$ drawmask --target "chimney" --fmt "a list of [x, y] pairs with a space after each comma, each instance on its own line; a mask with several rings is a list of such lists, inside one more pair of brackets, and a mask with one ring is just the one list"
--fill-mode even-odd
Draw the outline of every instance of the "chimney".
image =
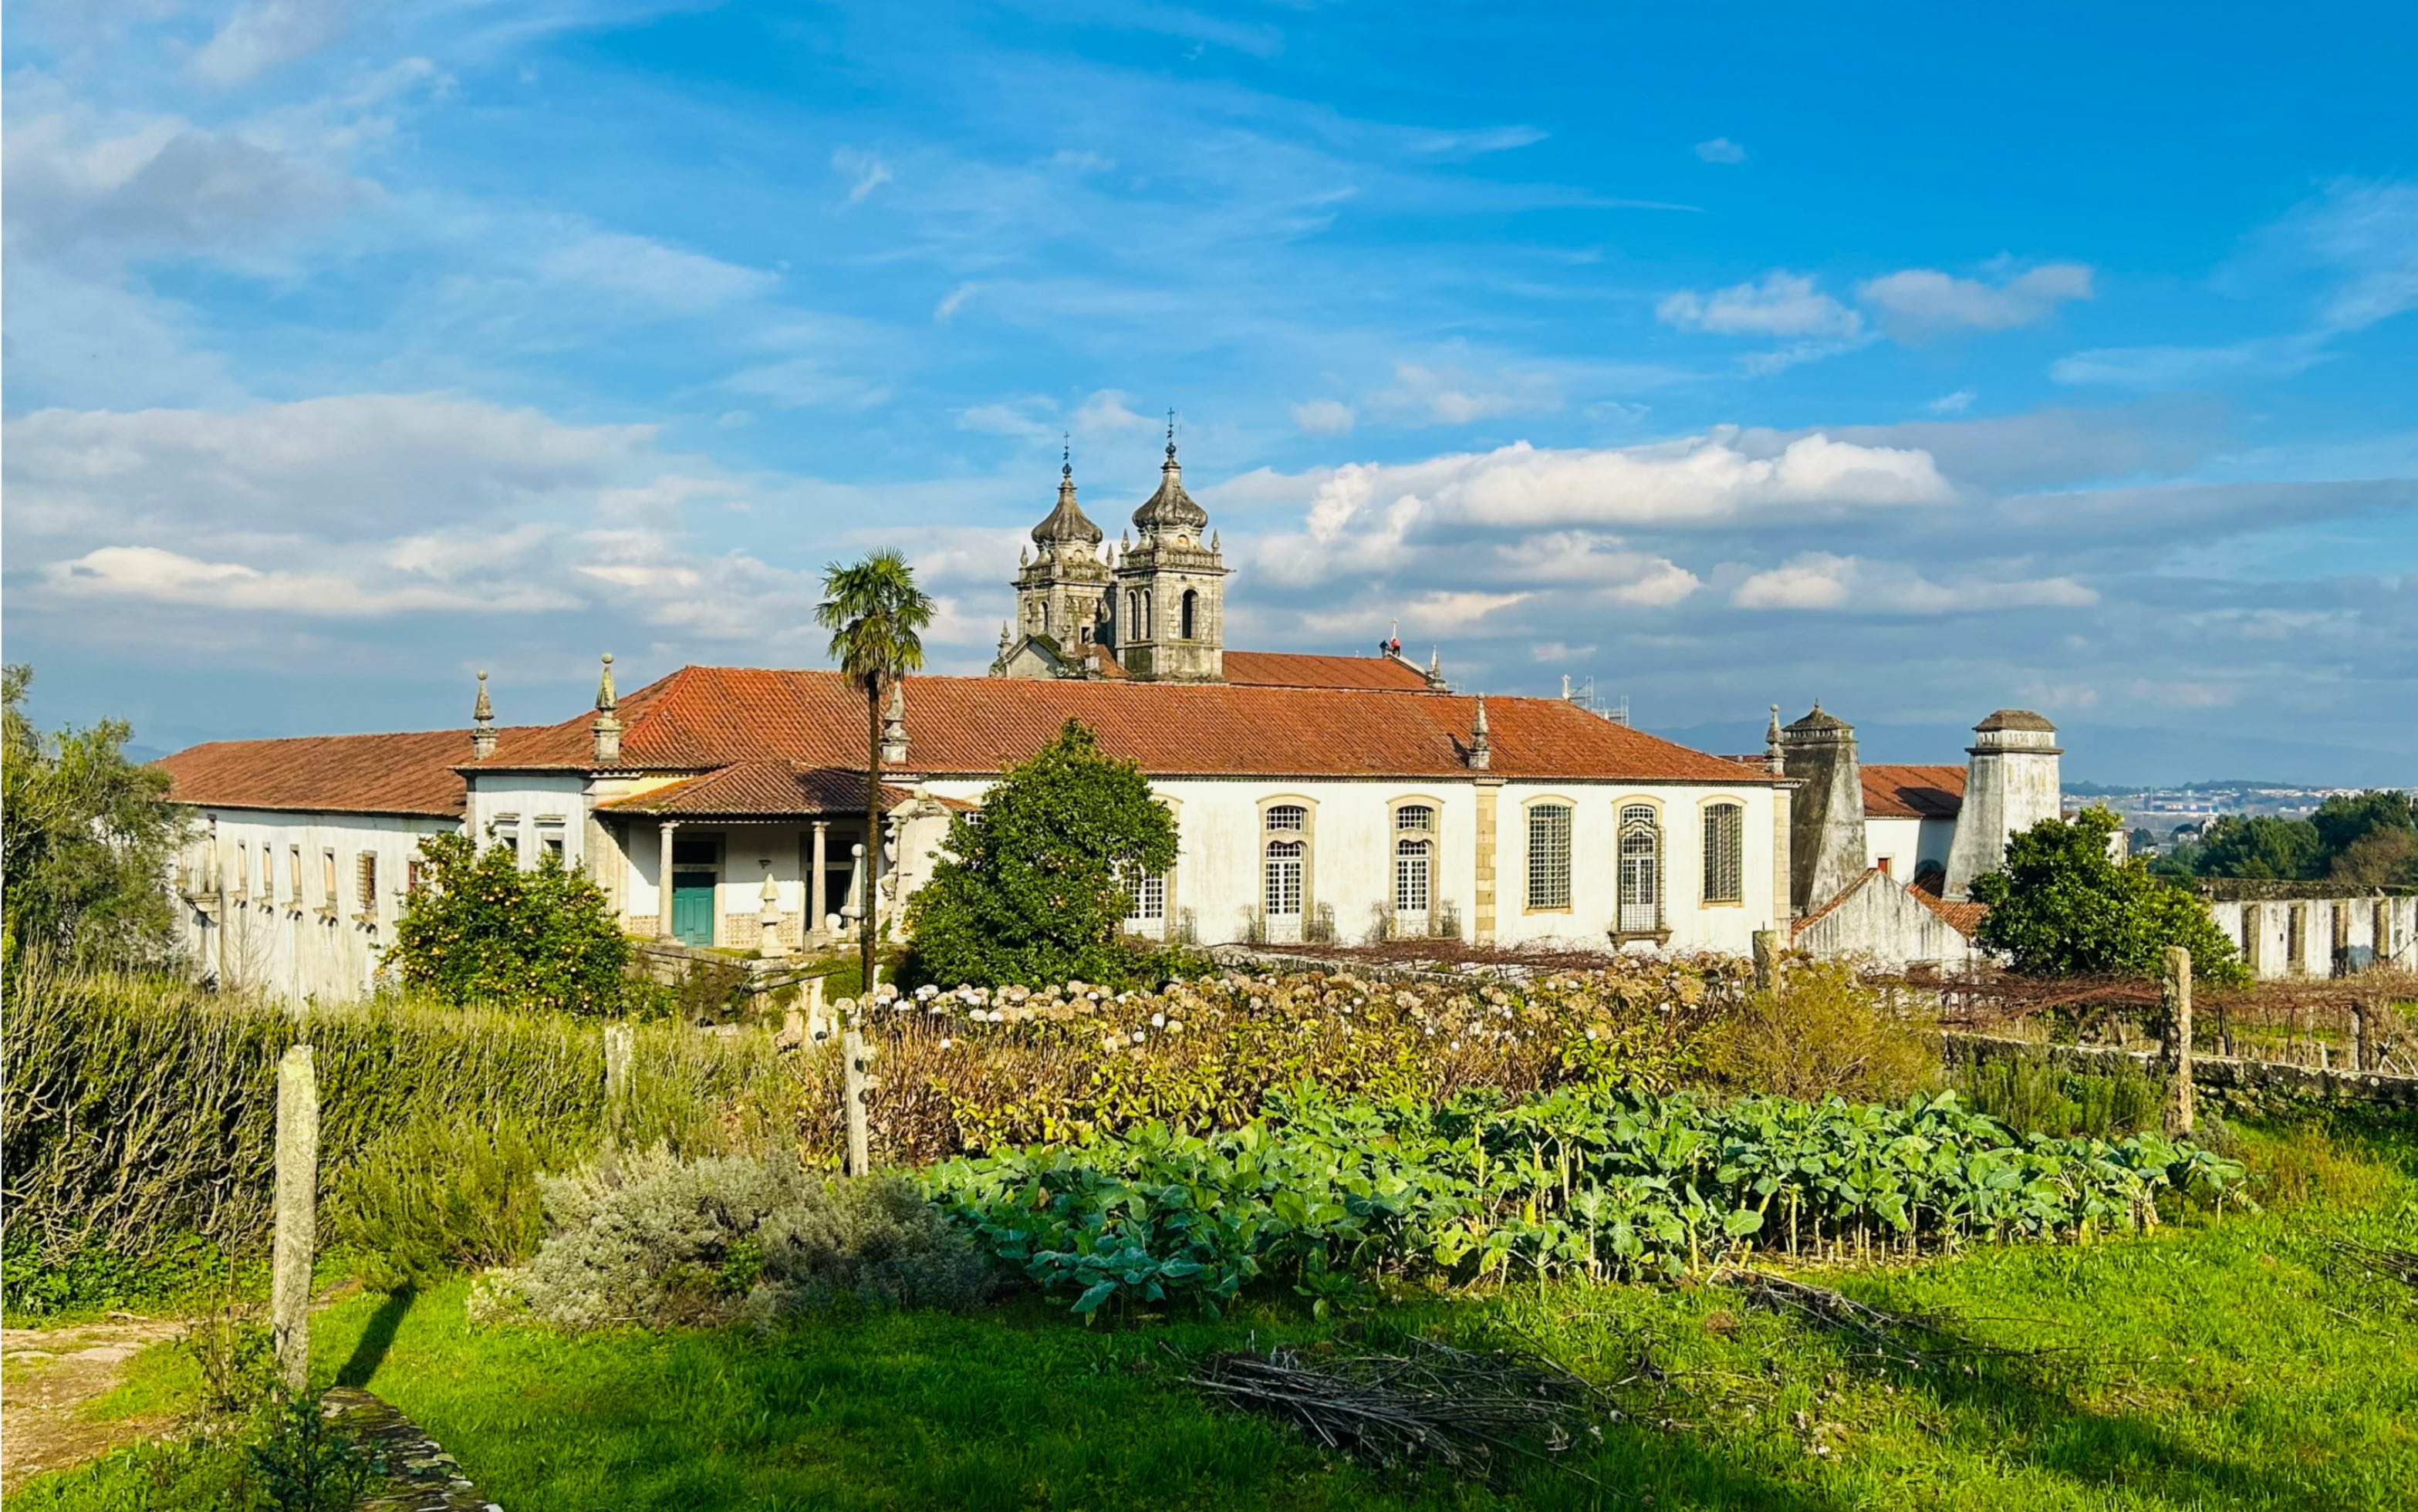
[[1806, 915], [1844, 892], [1865, 869], [1866, 848], [1860, 772], [1853, 726], [1820, 709], [1818, 699], [1810, 713], [1779, 732], [1778, 746], [1783, 774], [1799, 782], [1791, 805], [1790, 844], [1791, 909], [1797, 916]]
[[596, 703], [597, 716], [591, 726], [593, 738], [593, 760], [600, 768], [620, 764], [620, 741], [622, 726], [617, 713], [617, 698], [612, 672], [613, 655], [608, 652], [602, 656], [603, 669]]
[[482, 669], [477, 672], [477, 694], [474, 705], [472, 741], [474, 759], [483, 759], [492, 756], [496, 750], [497, 738], [494, 729], [494, 714], [487, 686], [488, 671]]
[[1477, 696], [1472, 736], [1466, 754], [1466, 764], [1471, 770], [1485, 771], [1491, 767], [1491, 741], [1484, 696], [1481, 693]]
[[1942, 893], [1948, 900], [1967, 901], [1974, 878], [2001, 868], [2007, 839], [2043, 819], [2060, 817], [2060, 756], [2054, 725], [2041, 714], [2026, 710], [1999, 710], [1975, 726], [1975, 743], [1969, 747], [1966, 787], [1954, 828]]
[[903, 687], [904, 681], [903, 678], [893, 680], [890, 700], [884, 716], [880, 748], [881, 760], [888, 765], [902, 765], [909, 759], [909, 739], [906, 725]]

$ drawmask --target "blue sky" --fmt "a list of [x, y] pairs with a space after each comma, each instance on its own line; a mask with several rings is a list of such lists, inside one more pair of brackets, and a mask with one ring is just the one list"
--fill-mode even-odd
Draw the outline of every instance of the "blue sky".
[[1065, 433], [1087, 510], [1112, 532], [1153, 486], [1165, 409], [1232, 561], [1230, 641], [1271, 649], [1363, 649], [1391, 624], [1463, 686], [1538, 694], [1588, 676], [1647, 727], [1729, 746], [1817, 697], [1865, 730], [1868, 756], [1958, 759], [1963, 727], [2005, 704], [2058, 719], [2074, 776], [2418, 780], [2418, 134], [2405, 99], [2418, 21], [2407, 8], [1952, 8], [1053, 5], [974, 8], [26, 0], [6, 12], [5, 635], [50, 720], [130, 715], [145, 741], [458, 724], [484, 665], [507, 721], [575, 712], [608, 649], [632, 684], [685, 662], [822, 665], [809, 614], [821, 564], [877, 543], [906, 547], [942, 603], [936, 667], [987, 664], [1021, 534], [1048, 509]]

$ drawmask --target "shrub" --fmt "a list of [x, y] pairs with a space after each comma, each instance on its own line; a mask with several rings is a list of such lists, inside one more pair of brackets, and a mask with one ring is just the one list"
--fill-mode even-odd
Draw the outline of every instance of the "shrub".
[[1717, 1067], [1730, 1083], [1745, 1090], [1814, 1100], [1832, 1095], [1893, 1101], [1940, 1084], [1941, 1060], [1936, 1033], [1926, 1025], [1890, 1010], [1849, 965], [1840, 962], [1791, 963], [1777, 988], [1750, 995], [1723, 1031]]
[[357, 1252], [360, 1279], [381, 1291], [431, 1286], [453, 1271], [509, 1263], [533, 1253], [544, 1233], [537, 1180], [542, 1170], [567, 1163], [571, 1152], [548, 1129], [517, 1117], [457, 1111], [411, 1123], [370, 1145], [324, 1184], [323, 1219], [336, 1243]]
[[498, 1301], [515, 1303], [542, 1321], [574, 1330], [620, 1323], [711, 1322], [743, 1315], [763, 1319], [826, 1306], [845, 1295], [872, 1306], [964, 1307], [980, 1298], [987, 1272], [982, 1258], [919, 1192], [892, 1177], [829, 1182], [808, 1172], [794, 1156], [678, 1158], [661, 1148], [599, 1162], [574, 1175], [543, 1181], [550, 1236], [525, 1270], [496, 1279], [484, 1310], [497, 1317]]
[[1982, 875], [1972, 881], [1972, 898], [1989, 906], [1975, 932], [1977, 943], [2005, 955], [2017, 972], [2053, 976], [2107, 974], [2154, 978], [2164, 973], [2165, 949], [2179, 945], [2190, 950], [2195, 978], [2230, 985], [2248, 980], [2232, 944], [2199, 901], [2183, 889], [2150, 872], [2141, 858], [2118, 863], [2107, 848], [2122, 821], [2104, 808], [2091, 808], [2068, 820], [2050, 817], [2008, 839], [2004, 869]]
[[907, 967], [910, 981], [988, 985], [1066, 979], [1133, 981], [1140, 964], [1120, 931], [1132, 907], [1135, 878], [1165, 872], [1176, 862], [1175, 826], [1135, 763], [1106, 756], [1090, 730], [1070, 719], [1056, 739], [1025, 761], [1006, 768], [977, 811], [952, 818], [943, 855], [928, 883], [909, 902], [910, 951]]
[[406, 986], [419, 988], [451, 1005], [492, 1004], [604, 1014], [624, 1013], [632, 1004], [631, 945], [601, 888], [581, 870], [567, 868], [550, 852], [534, 870], [524, 870], [513, 848], [493, 844], [481, 850], [467, 836], [442, 833], [422, 840], [421, 878], [411, 892], [386, 958]]
[[2166, 1095], [2165, 1083], [2129, 1062], [2105, 1072], [2073, 1072], [2025, 1055], [1993, 1056], [1967, 1067], [1958, 1078], [1959, 1093], [1978, 1110], [1999, 1121], [2018, 1134], [2107, 1138], [2162, 1127]]

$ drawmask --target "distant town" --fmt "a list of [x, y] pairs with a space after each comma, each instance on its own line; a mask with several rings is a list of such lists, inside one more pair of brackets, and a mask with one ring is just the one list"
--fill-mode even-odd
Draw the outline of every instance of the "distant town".
[[[2090, 806], [2105, 807], [2121, 815], [2135, 855], [2171, 851], [2179, 834], [2185, 840], [2196, 839], [2208, 822], [2221, 817], [2306, 818], [2331, 797], [2352, 797], [2367, 789], [2357, 787], [2322, 787], [2242, 780], [2217, 780], [2169, 787], [2150, 787], [2072, 781], [2063, 785], [2064, 806], [2069, 812]], [[2396, 789], [2418, 797], [2418, 786]]]

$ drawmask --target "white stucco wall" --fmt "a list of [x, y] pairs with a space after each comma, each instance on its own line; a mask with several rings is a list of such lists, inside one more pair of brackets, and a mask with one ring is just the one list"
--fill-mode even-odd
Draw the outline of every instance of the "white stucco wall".
[[[2343, 899], [2216, 901], [2206, 905], [2218, 926], [2263, 981], [2289, 976], [2327, 976], [2333, 972], [2336, 903], [2344, 909], [2344, 945], [2372, 949], [2408, 970], [2418, 961], [2418, 897], [2378, 898], [2358, 895]], [[2386, 939], [2378, 939], [2379, 909], [2383, 911]], [[2295, 912], [2301, 920], [2295, 950]]]
[[1956, 822], [1952, 819], [1883, 816], [1865, 818], [1866, 865], [1876, 866], [1889, 860], [1890, 875], [1902, 882], [1911, 883], [1927, 864], [1946, 869]]
[[1969, 942], [1936, 913], [1915, 898], [1899, 878], [1867, 876], [1843, 900], [1796, 934], [1794, 944], [1819, 958], [1854, 960], [1898, 971], [1918, 961], [1951, 969], [1963, 965], [1975, 953]]
[[587, 861], [589, 842], [585, 821], [589, 807], [587, 777], [578, 773], [498, 773], [480, 776], [470, 787], [467, 802], [468, 831], [484, 848], [493, 830], [511, 829], [524, 866], [538, 863], [542, 835], [563, 837], [565, 865], [577, 865]]
[[[437, 817], [288, 812], [198, 807], [194, 833], [179, 857], [179, 893], [202, 894], [208, 912], [218, 912], [219, 878], [224, 876], [225, 918], [213, 922], [185, 896], [178, 899], [182, 941], [191, 960], [224, 984], [271, 992], [294, 1002], [347, 1000], [369, 991], [392, 937], [420, 843], [426, 835], [459, 832], [456, 821]], [[360, 857], [365, 852], [375, 856], [376, 894], [366, 903], [359, 896]], [[259, 869], [264, 847], [273, 863], [272, 888], [264, 894]], [[329, 853], [334, 855], [335, 891], [331, 900], [326, 883]]]

